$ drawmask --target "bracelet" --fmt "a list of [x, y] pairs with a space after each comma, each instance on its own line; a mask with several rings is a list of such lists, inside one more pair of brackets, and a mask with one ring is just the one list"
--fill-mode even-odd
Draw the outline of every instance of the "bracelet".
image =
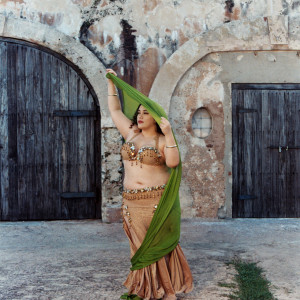
[[177, 147], [177, 145], [174, 145], [170, 146], [166, 146], [166, 148], [173, 148]]
[[109, 96], [118, 96], [117, 92], [116, 94], [108, 95]]

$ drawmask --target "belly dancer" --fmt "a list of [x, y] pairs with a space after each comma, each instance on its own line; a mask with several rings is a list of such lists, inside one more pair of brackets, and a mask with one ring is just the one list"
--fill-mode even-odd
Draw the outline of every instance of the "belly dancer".
[[[161, 116], [159, 125], [151, 114], [152, 110], [146, 108], [148, 102], [156, 107], [150, 99], [143, 105], [137, 103], [137, 109], [131, 119], [123, 113], [113, 80], [117, 74], [111, 69], [107, 69], [108, 85], [108, 106], [113, 121], [125, 141], [121, 149], [121, 154], [125, 170], [122, 208], [124, 230], [129, 240], [131, 253], [131, 259], [133, 266], [124, 284], [129, 292], [125, 294], [120, 299], [163, 299], [172, 300], [176, 299], [176, 293], [189, 292], [193, 289], [192, 275], [188, 263], [178, 242], [180, 229], [180, 209], [178, 193], [180, 178], [178, 165], [181, 165], [178, 147], [168, 119]], [[128, 95], [126, 87], [123, 96]], [[144, 96], [143, 101], [149, 99]]]

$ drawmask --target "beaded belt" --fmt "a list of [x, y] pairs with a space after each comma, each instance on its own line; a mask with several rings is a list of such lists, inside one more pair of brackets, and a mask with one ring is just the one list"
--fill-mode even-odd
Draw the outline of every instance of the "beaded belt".
[[142, 192], [152, 191], [161, 190], [165, 188], [166, 184], [164, 184], [160, 186], [147, 187], [139, 189], [123, 189], [123, 192], [132, 194]]
[[123, 198], [130, 200], [134, 200], [150, 198], [154, 198], [162, 195], [164, 189], [166, 185], [167, 184], [164, 184], [160, 186], [147, 187], [139, 189], [124, 189], [122, 194]]

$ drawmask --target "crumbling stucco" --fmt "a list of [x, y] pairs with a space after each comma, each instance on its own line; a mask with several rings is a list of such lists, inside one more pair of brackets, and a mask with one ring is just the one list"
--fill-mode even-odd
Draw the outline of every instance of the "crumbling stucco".
[[[299, 1], [283, 0], [254, 1], [246, 0], [184, 0], [149, 0], [145, 1], [137, 0], [66, 0], [62, 1], [56, 0], [49, 1], [27, 0], [5, 0], [0, 3], [0, 14], [7, 16], [12, 16], [46, 24], [80, 41], [97, 56], [106, 67], [114, 67], [124, 79], [138, 87], [145, 92], [149, 92], [149, 88], [143, 86], [151, 85], [156, 74], [165, 61], [186, 42], [205, 32], [211, 31], [228, 22], [241, 21], [250, 21], [260, 17], [275, 16], [296, 16], [300, 10]], [[145, 79], [144, 70], [139, 62], [142, 56], [144, 64], [155, 64], [149, 73], [149, 78]], [[159, 53], [159, 58], [153, 63], [152, 57], [142, 55], [151, 49]], [[132, 29], [122, 42], [122, 36], [126, 30], [122, 22], [127, 24]], [[125, 42], [132, 39], [136, 49], [132, 50]]]

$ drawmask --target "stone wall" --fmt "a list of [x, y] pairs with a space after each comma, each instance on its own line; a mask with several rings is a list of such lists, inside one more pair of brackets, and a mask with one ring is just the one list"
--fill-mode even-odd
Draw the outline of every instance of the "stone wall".
[[102, 150], [102, 215], [103, 221], [108, 222], [118, 221], [121, 217], [120, 210], [120, 205], [122, 201], [122, 176], [123, 170], [120, 155], [121, 136], [116, 128], [109, 128], [105, 127], [107, 128], [102, 128], [102, 140], [101, 142]]
[[[102, 180], [103, 221], [119, 221], [120, 193], [122, 182], [122, 167], [119, 154], [121, 139], [109, 117], [106, 101], [106, 80], [104, 76], [104, 68], [113, 67], [123, 79], [162, 104], [169, 113], [172, 124], [179, 138], [184, 163], [183, 170], [184, 177], [181, 187], [181, 198], [184, 217], [231, 217], [231, 146], [230, 83], [236, 80], [232, 75], [239, 61], [237, 57], [244, 63], [242, 71], [251, 67], [253, 51], [249, 56], [242, 53], [234, 54], [242, 50], [255, 51], [279, 50], [283, 51], [300, 50], [299, 39], [300, 1], [282, 0], [255, 1], [229, 0], [113, 0], [51, 0], [46, 1], [30, 0], [5, 0], [0, 3], [0, 35], [14, 37], [31, 41], [48, 47], [64, 55], [78, 65], [94, 87], [100, 103], [102, 120]], [[200, 139], [194, 136], [191, 126], [191, 117], [194, 111], [201, 106], [207, 107], [213, 117], [214, 127], [211, 135], [205, 139]], [[234, 63], [229, 64], [221, 50], [233, 52]], [[277, 57], [275, 53], [262, 56], [267, 64], [272, 62], [271, 55]], [[256, 77], [250, 74], [244, 82], [252, 82]], [[269, 76], [266, 72], [262, 80], [266, 82]]]

